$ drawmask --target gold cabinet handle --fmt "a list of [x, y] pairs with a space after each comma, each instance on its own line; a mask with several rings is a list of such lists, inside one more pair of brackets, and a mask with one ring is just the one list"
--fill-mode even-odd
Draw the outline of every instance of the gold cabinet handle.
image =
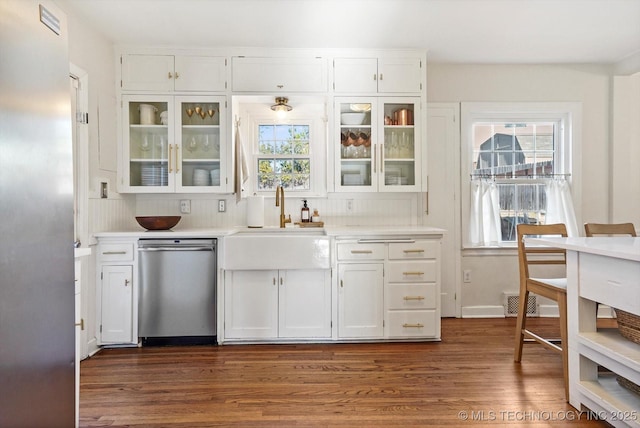
[[75, 323], [74, 325], [76, 326], [80, 326], [81, 330], [84, 330], [84, 320], [82, 317], [79, 323]]
[[351, 253], [354, 254], [370, 254], [374, 252], [371, 250], [351, 250]]
[[406, 249], [408, 250], [403, 250], [404, 253], [424, 253], [424, 250], [422, 249]]
[[122, 255], [126, 254], [126, 251], [107, 251], [102, 253], [104, 255]]
[[377, 79], [377, 74], [374, 74], [373, 76], [373, 80], [376, 81]]
[[381, 72], [379, 79], [381, 82], [383, 79], [383, 75]]
[[340, 283], [340, 287], [343, 288], [343, 281], [341, 278]]
[[171, 156], [172, 150], [173, 148], [171, 144], [169, 144], [168, 149], [168, 159], [169, 173], [172, 173], [172, 161]]
[[424, 326], [423, 324], [419, 323], [412, 324], [406, 323], [404, 325], [403, 323], [403, 328], [423, 328]]
[[283, 284], [283, 278], [281, 277], [279, 279], [281, 287]]
[[168, 79], [171, 79], [173, 76], [171, 72], [168, 72]]
[[175, 72], [175, 79], [178, 79], [179, 77], [179, 73], [177, 72]]
[[179, 164], [180, 166], [179, 156], [180, 150], [179, 152], [180, 147], [181, 146], [177, 145], [175, 147], [176, 152], [176, 156], [175, 167], [176, 173], [180, 171]]
[[277, 278], [273, 277], [273, 285], [276, 285], [276, 279]]
[[131, 282], [127, 279], [125, 279], [125, 287], [127, 287], [130, 283]]
[[415, 271], [410, 271], [408, 272], [403, 272], [403, 275], [416, 275], [416, 276], [420, 275], [424, 275], [424, 272]]
[[373, 157], [373, 172], [376, 173], [377, 169], [377, 156], [376, 145], [372, 145]]
[[380, 144], [379, 146], [380, 152], [380, 160], [381, 158], [380, 165], [380, 173], [383, 173], [384, 171], [384, 161], [383, 148], [384, 144]]
[[426, 298], [422, 296], [405, 296], [402, 298], [406, 301], [413, 300], [423, 300]]

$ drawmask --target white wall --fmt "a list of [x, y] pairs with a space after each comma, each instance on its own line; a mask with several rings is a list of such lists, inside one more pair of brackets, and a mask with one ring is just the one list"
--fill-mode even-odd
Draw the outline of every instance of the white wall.
[[[582, 131], [581, 164], [582, 176], [573, 176], [582, 190], [581, 201], [575, 210], [579, 221], [607, 222], [609, 218], [610, 190], [610, 165], [609, 154], [611, 78], [611, 67], [584, 65], [482, 65], [429, 63], [427, 68], [428, 76], [427, 96], [429, 103], [474, 101], [479, 102], [536, 102], [549, 101], [582, 103]], [[503, 291], [518, 291], [517, 251], [513, 250], [463, 251], [460, 270], [471, 269], [471, 283], [462, 284], [462, 314], [477, 316], [502, 314]], [[469, 181], [461, 176], [462, 186]], [[453, 148], [459, 157], [459, 147]]]

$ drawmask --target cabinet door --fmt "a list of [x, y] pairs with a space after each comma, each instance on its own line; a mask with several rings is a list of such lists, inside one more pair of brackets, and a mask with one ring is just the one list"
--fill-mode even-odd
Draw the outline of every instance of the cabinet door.
[[380, 58], [378, 61], [378, 92], [383, 93], [419, 93], [421, 89], [422, 66], [420, 58]]
[[384, 191], [397, 191], [416, 192], [420, 191], [421, 181], [421, 168], [420, 119], [421, 115], [420, 108], [420, 100], [416, 98], [389, 98], [385, 97], [380, 99], [379, 116], [377, 122], [381, 128], [379, 132], [381, 136], [378, 155], [378, 189]]
[[175, 149], [173, 124], [170, 120], [163, 124], [160, 119], [166, 115], [169, 119], [173, 117], [173, 97], [149, 95], [145, 96], [138, 96], [125, 95], [122, 101], [122, 144], [120, 168], [119, 188], [120, 192], [142, 192], [146, 193], [173, 192], [175, 187]]
[[175, 91], [225, 91], [226, 87], [226, 59], [222, 57], [194, 56], [175, 56]]
[[383, 263], [374, 264], [338, 264], [338, 275], [338, 334], [340, 338], [377, 338], [383, 336], [383, 322], [384, 318], [383, 297]]
[[336, 166], [335, 171], [336, 191], [356, 192], [372, 192], [377, 190], [378, 163], [377, 158], [378, 138], [377, 129], [374, 123], [377, 117], [377, 103], [376, 98], [353, 98], [337, 98], [335, 108], [335, 123], [339, 124], [336, 128], [337, 132], [333, 140]]
[[273, 93], [284, 92], [288, 93], [295, 92], [327, 92], [326, 71], [326, 60], [322, 58], [276, 58], [254, 57], [234, 57], [232, 61], [232, 79], [233, 91], [240, 92], [268, 92]]
[[227, 146], [224, 142], [225, 135], [226, 111], [223, 97], [175, 97], [175, 125], [176, 135], [175, 158], [176, 191], [194, 193], [218, 191], [226, 190], [226, 167]]
[[377, 58], [336, 58], [334, 61], [334, 91], [337, 93], [373, 93], [377, 92], [378, 82]]
[[278, 334], [278, 272], [274, 270], [237, 270], [225, 272], [225, 338], [232, 339], [276, 338]]
[[280, 271], [279, 284], [279, 337], [292, 338], [318, 338], [331, 336], [331, 297], [330, 270], [287, 270]]
[[122, 90], [135, 90], [164, 92], [173, 90], [174, 86], [174, 57], [171, 55], [143, 55], [131, 54], [129, 55], [122, 55], [121, 62], [122, 79], [121, 84]]
[[102, 266], [101, 314], [101, 325], [100, 329], [101, 343], [105, 344], [128, 343], [135, 343], [133, 336], [133, 284], [132, 280], [133, 272], [133, 266]]

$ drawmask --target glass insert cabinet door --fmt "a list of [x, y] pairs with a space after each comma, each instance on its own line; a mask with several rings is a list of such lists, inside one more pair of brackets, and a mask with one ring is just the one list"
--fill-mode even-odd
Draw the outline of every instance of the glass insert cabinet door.
[[173, 114], [173, 97], [146, 96], [141, 98], [133, 96], [123, 97], [123, 121], [124, 125], [123, 154], [128, 157], [123, 162], [124, 171], [123, 178], [125, 190], [157, 192], [162, 192], [174, 187], [173, 173], [174, 162], [171, 156], [175, 156], [173, 138], [173, 125], [167, 120], [160, 120]]
[[222, 139], [224, 134], [221, 124], [225, 124], [224, 100], [219, 97], [131, 96], [123, 96], [123, 117], [126, 122], [123, 140], [124, 144], [123, 153], [129, 157], [123, 161], [123, 182], [125, 191], [141, 193], [172, 192], [209, 192], [219, 190], [223, 187], [224, 174], [222, 161], [226, 152]]
[[336, 171], [336, 191], [355, 191], [359, 192], [376, 191], [418, 191], [420, 186], [420, 160], [419, 99], [411, 98], [360, 98], [338, 99], [335, 105], [337, 129], [335, 140], [337, 166]]
[[221, 112], [221, 101], [212, 98], [178, 97], [176, 101], [177, 158], [176, 163], [176, 187], [180, 190], [191, 192], [205, 191], [221, 186], [221, 162], [223, 150], [221, 136], [221, 123], [224, 123], [224, 108]]

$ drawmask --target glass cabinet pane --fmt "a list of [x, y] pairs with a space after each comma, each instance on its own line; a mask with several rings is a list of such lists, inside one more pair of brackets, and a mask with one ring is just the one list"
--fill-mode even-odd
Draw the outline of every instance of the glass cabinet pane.
[[176, 163], [181, 181], [181, 187], [206, 186], [220, 186], [220, 144], [221, 140], [220, 129], [220, 104], [216, 102], [208, 102], [207, 100], [178, 102], [176, 114], [179, 121], [180, 136], [176, 152], [181, 155]]
[[161, 123], [160, 117], [167, 117], [168, 102], [153, 102], [131, 101], [128, 103], [129, 143], [129, 180], [131, 186], [149, 186], [164, 187], [168, 186], [169, 158], [169, 134], [167, 122]]
[[373, 136], [372, 131], [372, 103], [339, 103], [340, 131], [339, 151], [340, 167], [340, 184], [345, 187], [350, 186], [362, 187], [372, 185], [372, 161], [374, 154], [372, 143]]
[[384, 143], [382, 172], [384, 173], [384, 186], [414, 186], [416, 182], [416, 149], [415, 144], [416, 140], [414, 119], [415, 103], [384, 103], [383, 107], [384, 121]]

